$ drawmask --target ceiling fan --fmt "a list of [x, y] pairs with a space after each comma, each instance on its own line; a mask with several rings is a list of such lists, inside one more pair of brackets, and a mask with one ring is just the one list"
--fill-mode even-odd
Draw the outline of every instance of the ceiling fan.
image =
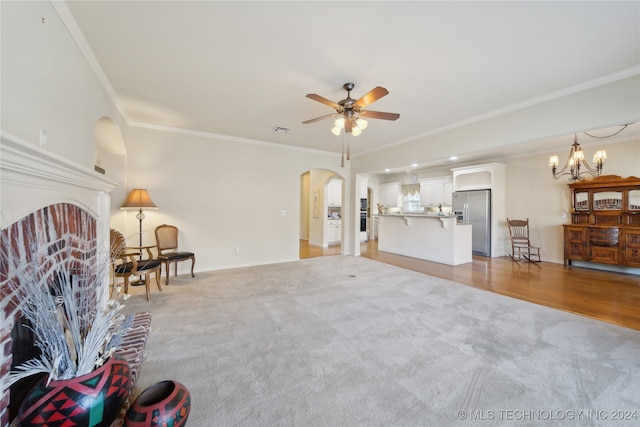
[[306, 97], [329, 106], [335, 109], [336, 113], [331, 114], [319, 117], [302, 122], [303, 124], [307, 124], [330, 118], [336, 118], [335, 126], [331, 131], [336, 135], [340, 135], [343, 128], [345, 133], [350, 133], [354, 136], [358, 136], [367, 125], [365, 118], [381, 119], [394, 121], [398, 119], [400, 115], [396, 113], [380, 112], [376, 111], [364, 110], [364, 108], [381, 98], [387, 95], [389, 91], [382, 87], [376, 87], [357, 100], [351, 99], [350, 94], [354, 87], [354, 83], [346, 83], [342, 86], [347, 92], [347, 98], [336, 103], [316, 94], [307, 94]]

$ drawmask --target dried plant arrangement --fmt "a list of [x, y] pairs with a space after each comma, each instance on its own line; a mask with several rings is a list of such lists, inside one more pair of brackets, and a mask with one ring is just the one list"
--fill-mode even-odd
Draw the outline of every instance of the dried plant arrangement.
[[[16, 381], [38, 373], [48, 374], [47, 384], [52, 380], [72, 379], [89, 373], [106, 362], [121, 342], [125, 327], [122, 322], [124, 317], [120, 312], [123, 305], [110, 297], [108, 287], [111, 264], [110, 255], [99, 257], [96, 247], [79, 242], [71, 235], [59, 237], [55, 242], [56, 250], [51, 251], [51, 243], [44, 248], [27, 228], [17, 227], [11, 236], [2, 235], [1, 254], [7, 280], [3, 292], [13, 298], [22, 314], [30, 323], [29, 327], [35, 335], [35, 344], [40, 350], [40, 356], [19, 365], [3, 379], [2, 387], [7, 388]], [[31, 245], [29, 261], [25, 263], [24, 256], [16, 256], [10, 249], [15, 241]]]

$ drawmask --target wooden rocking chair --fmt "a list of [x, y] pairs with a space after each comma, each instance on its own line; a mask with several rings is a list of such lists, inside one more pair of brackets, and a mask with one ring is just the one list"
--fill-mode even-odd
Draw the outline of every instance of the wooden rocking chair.
[[[523, 258], [531, 262], [541, 262], [540, 253], [540, 247], [532, 246], [530, 242], [529, 233], [529, 220], [510, 220], [506, 218], [510, 236], [512, 249], [509, 255], [514, 261], [519, 261]], [[532, 257], [536, 257], [537, 259], [532, 259]]]

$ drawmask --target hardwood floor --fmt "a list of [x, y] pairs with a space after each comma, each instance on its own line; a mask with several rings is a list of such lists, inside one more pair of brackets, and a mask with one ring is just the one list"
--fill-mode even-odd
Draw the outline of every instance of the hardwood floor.
[[[497, 293], [634, 329], [640, 330], [640, 276], [598, 270], [575, 266], [565, 267], [561, 264], [518, 262], [512, 261], [509, 257], [489, 258], [474, 256], [473, 262], [455, 267], [378, 251], [376, 240], [361, 244], [361, 255], [368, 258]], [[300, 240], [300, 258], [307, 258], [340, 254], [340, 245], [327, 248], [312, 245]]]

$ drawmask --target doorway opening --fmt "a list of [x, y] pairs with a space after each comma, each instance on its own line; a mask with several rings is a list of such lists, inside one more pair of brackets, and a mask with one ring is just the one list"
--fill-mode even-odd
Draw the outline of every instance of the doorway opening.
[[330, 170], [319, 169], [307, 171], [300, 176], [300, 258], [308, 258], [310, 254], [317, 256], [338, 254], [342, 253], [343, 229], [342, 230], [343, 212], [344, 178]]

